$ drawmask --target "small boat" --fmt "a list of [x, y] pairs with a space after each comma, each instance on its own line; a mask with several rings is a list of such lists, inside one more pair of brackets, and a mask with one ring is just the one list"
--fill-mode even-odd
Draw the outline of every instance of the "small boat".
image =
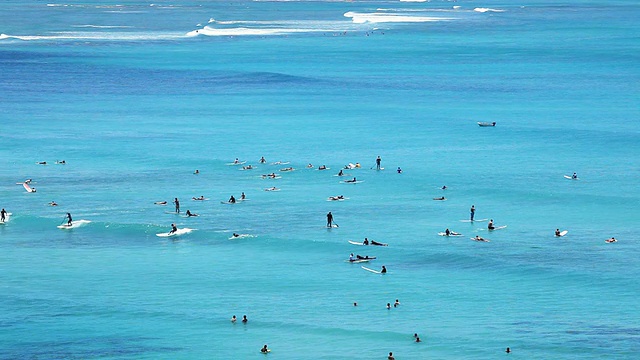
[[490, 122], [492, 123], [486, 122], [478, 122], [478, 125], [481, 127], [495, 127], [496, 123], [497, 122]]

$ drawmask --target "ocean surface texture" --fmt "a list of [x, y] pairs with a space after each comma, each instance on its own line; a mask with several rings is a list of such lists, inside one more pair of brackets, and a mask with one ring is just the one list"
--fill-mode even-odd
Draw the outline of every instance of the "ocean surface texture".
[[[638, 243], [640, 184], [640, 2], [628, 0], [524, 1], [353, 1], [55, 0], [4, 0], [0, 5], [0, 207], [12, 214], [0, 228], [0, 360], [17, 359], [385, 359], [391, 351], [396, 359], [638, 359], [640, 355], [640, 247]], [[349, 263], [350, 254], [377, 257], [369, 262]], [[192, 232], [166, 238], [172, 224]], [[331, 212], [338, 227], [326, 228], [326, 213]], [[389, 246], [357, 246], [365, 238]], [[506, 229], [487, 231], [489, 219]], [[67, 212], [73, 217], [72, 228], [63, 227]], [[438, 236], [447, 228], [463, 236]], [[564, 237], [553, 236], [556, 229], [569, 231]], [[468, 222], [473, 204], [476, 222]], [[265, 343], [272, 353], [259, 353]], [[490, 242], [471, 241], [477, 235]]]

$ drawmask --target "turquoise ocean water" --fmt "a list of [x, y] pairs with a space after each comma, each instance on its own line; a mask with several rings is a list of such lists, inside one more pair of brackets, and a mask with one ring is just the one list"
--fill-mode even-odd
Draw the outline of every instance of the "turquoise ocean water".
[[[637, 359], [640, 353], [638, 224], [640, 151], [640, 5], [633, 1], [430, 1], [67, 1], [56, 3], [9, 0], [0, 6], [0, 206], [13, 214], [0, 231], [0, 359], [262, 359], [259, 349], [268, 343], [272, 359], [384, 359], [391, 350], [398, 359], [493, 359], [505, 356], [520, 359]], [[390, 271], [382, 277], [346, 261], [351, 253], [379, 257], [365, 266]], [[487, 233], [486, 222], [466, 223], [472, 203], [478, 219], [490, 218], [507, 229]], [[362, 168], [343, 171], [364, 182], [346, 185], [335, 175], [345, 164], [360, 162]], [[74, 229], [57, 229], [66, 213], [92, 222]], [[197, 230], [179, 237], [160, 238], [172, 223]], [[188, 218], [172, 214], [174, 197], [200, 217]], [[366, 237], [390, 244], [386, 247], [361, 247], [347, 243]], [[220, 204], [243, 191], [249, 200], [235, 205]], [[325, 214], [331, 210], [339, 228], [325, 229]], [[252, 171], [229, 165], [236, 157], [255, 167]], [[37, 192], [28, 194], [18, 183], [30, 178]], [[465, 234], [461, 238], [437, 236], [446, 228]], [[570, 230], [564, 238], [553, 237], [555, 228]], [[283, 177], [274, 181], [260, 176], [273, 171]], [[469, 241], [475, 234], [490, 238], [488, 243]], [[332, 195], [346, 195], [347, 201], [326, 201]], [[496, 127], [478, 127], [477, 121], [497, 122]], [[247, 314], [248, 324], [228, 320]], [[228, 240], [233, 232], [254, 236]], [[379, 155], [384, 171], [372, 170]], [[575, 171], [581, 180], [564, 179]], [[209, 201], [189, 200], [203, 194]], [[402, 305], [386, 310], [398, 298]], [[614, 235], [618, 243], [604, 243]], [[413, 342], [415, 332], [424, 342]]]

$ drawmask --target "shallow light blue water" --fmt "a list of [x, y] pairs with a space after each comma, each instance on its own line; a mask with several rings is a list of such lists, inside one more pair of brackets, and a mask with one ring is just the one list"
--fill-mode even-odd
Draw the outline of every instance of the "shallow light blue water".
[[[639, 134], [638, 5], [630, 1], [566, 3], [440, 2], [155, 2], [71, 2], [52, 4], [13, 1], [0, 5], [0, 204], [14, 215], [0, 229], [0, 358], [217, 359], [262, 357], [258, 350], [267, 343], [275, 359], [383, 358], [392, 350], [398, 359], [449, 358], [495, 359], [511, 346], [511, 357], [526, 359], [635, 359], [640, 352], [637, 295], [639, 269], [635, 211], [638, 205]], [[390, 269], [384, 277], [345, 262], [351, 252], [379, 257], [365, 267]], [[199, 218], [184, 218], [153, 202], [177, 198]], [[471, 204], [477, 208], [476, 219], [491, 218], [508, 228], [488, 234], [485, 222], [465, 224]], [[67, 211], [92, 223], [72, 230], [57, 229]], [[345, 164], [359, 162], [363, 167], [345, 172], [365, 182], [345, 185], [335, 175]], [[168, 231], [172, 222], [197, 230], [177, 238], [160, 238], [154, 234]], [[357, 247], [346, 242], [366, 237], [389, 243], [388, 247]], [[288, 166], [296, 168], [275, 181], [259, 176]], [[245, 191], [250, 201], [227, 206], [220, 203]], [[28, 193], [16, 183], [32, 177], [37, 193]], [[332, 211], [340, 228], [324, 228], [326, 212]], [[253, 171], [227, 165], [236, 158], [249, 161]], [[458, 238], [436, 235], [447, 227], [466, 235]], [[231, 324], [229, 318], [246, 314], [250, 322]], [[477, 127], [476, 121], [497, 121], [496, 128]], [[327, 196], [344, 194], [349, 200], [329, 203]], [[256, 237], [228, 240], [233, 232], [251, 234]], [[565, 238], [554, 238], [555, 228], [570, 230]], [[385, 171], [371, 171], [379, 154]], [[488, 244], [468, 240], [476, 234], [489, 238]], [[562, 178], [577, 171], [579, 182]], [[423, 343], [413, 343], [413, 333], [420, 333]], [[397, 297], [401, 306], [387, 310]], [[290, 165], [269, 165], [276, 161], [290, 161]], [[201, 194], [210, 201], [190, 201]], [[603, 242], [614, 235], [619, 243]], [[331, 170], [314, 170], [323, 163]], [[263, 191], [275, 185], [280, 192]]]

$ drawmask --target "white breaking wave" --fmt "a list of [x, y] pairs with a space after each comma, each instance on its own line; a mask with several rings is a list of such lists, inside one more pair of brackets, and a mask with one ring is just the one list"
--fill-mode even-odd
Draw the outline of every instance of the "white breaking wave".
[[486, 12], [504, 12], [505, 10], [496, 9], [486, 8], [474, 8], [474, 11], [483, 13]]
[[83, 28], [99, 28], [103, 29], [122, 28], [133, 28], [133, 26], [129, 26], [103, 25], [95, 25], [88, 24], [84, 25], [72, 25], [72, 27]]
[[367, 23], [405, 23], [428, 22], [444, 21], [453, 20], [453, 18], [432, 17], [426, 16], [418, 16], [406, 14], [373, 13], [365, 13], [347, 12], [343, 16], [351, 18], [354, 23], [362, 24]]
[[293, 34], [300, 33], [323, 32], [335, 31], [336, 30], [300, 28], [248, 28], [244, 27], [230, 28], [225, 28], [219, 29], [206, 26], [204, 28], [192, 31], [185, 35], [189, 37], [194, 37], [199, 35], [210, 36], [268, 36]]
[[72, 40], [84, 40], [88, 41], [92, 40], [97, 41], [149, 41], [176, 40], [185, 38], [184, 33], [144, 33], [122, 32], [67, 32], [63, 33], [57, 33], [49, 35], [18, 35], [0, 34], [0, 40], [9, 39], [15, 39], [25, 41], [49, 41]]

